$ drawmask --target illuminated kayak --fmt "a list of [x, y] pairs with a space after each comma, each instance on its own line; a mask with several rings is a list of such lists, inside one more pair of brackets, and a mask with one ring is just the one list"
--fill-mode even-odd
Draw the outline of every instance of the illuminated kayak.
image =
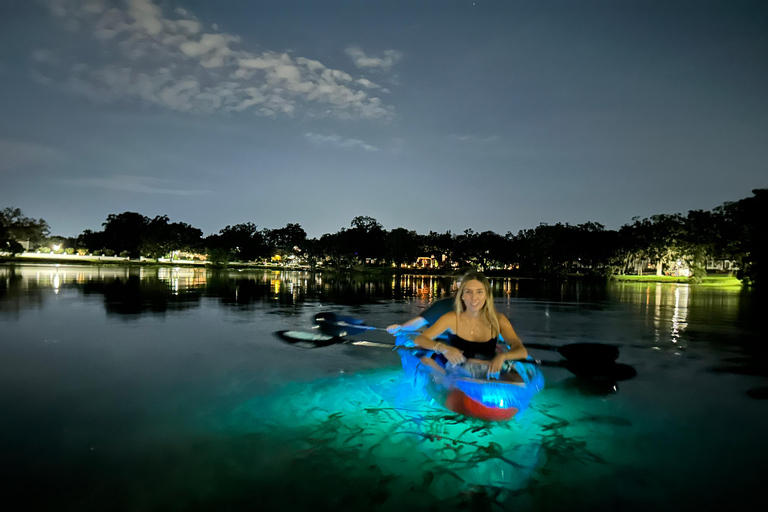
[[[507, 380], [504, 375], [499, 379], [474, 378], [460, 367], [453, 370], [449, 368], [445, 374], [421, 362], [421, 357], [431, 355], [430, 351], [406, 348], [398, 350], [406, 378], [411, 380], [414, 388], [447, 409], [460, 414], [487, 421], [503, 421], [511, 419], [520, 411], [528, 407], [532, 397], [544, 387], [544, 377], [537, 364], [515, 361], [506, 364]], [[398, 338], [398, 345], [405, 347], [413, 346], [408, 338]], [[516, 372], [520, 378], [511, 379]], [[516, 380], [521, 382], [513, 382], [509, 380]]]

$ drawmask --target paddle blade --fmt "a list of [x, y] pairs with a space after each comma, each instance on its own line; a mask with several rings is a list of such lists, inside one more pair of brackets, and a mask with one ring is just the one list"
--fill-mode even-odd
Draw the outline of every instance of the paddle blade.
[[636, 370], [631, 366], [619, 363], [613, 363], [606, 364], [598, 362], [580, 362], [570, 360], [562, 362], [562, 366], [569, 370], [572, 373], [580, 377], [591, 380], [616, 382], [631, 379], [637, 375]]
[[361, 320], [346, 316], [340, 315], [330, 312], [323, 312], [315, 315], [315, 322], [319, 327], [320, 331], [324, 334], [335, 337], [342, 336], [355, 335], [372, 329], [363, 325]]
[[313, 331], [283, 330], [273, 333], [282, 340], [292, 345], [304, 348], [319, 348], [329, 346], [335, 344], [341, 343], [345, 340], [337, 336], [331, 336]]
[[588, 359], [594, 361], [599, 360], [603, 360], [607, 362], [614, 362], [619, 356], [619, 350], [616, 346], [598, 343], [583, 342], [564, 345], [557, 351], [564, 357], [571, 360], [584, 360]]
[[543, 366], [559, 367], [564, 368], [581, 378], [597, 381], [616, 382], [631, 379], [637, 375], [636, 370], [631, 366], [624, 364], [612, 362], [606, 362], [598, 359], [593, 361], [578, 361], [566, 360], [558, 361], [532, 360], [522, 360], [519, 362], [530, 364], [537, 364]]
[[556, 351], [560, 353], [565, 358], [573, 360], [598, 360], [606, 362], [613, 362], [619, 357], [619, 351], [616, 346], [599, 343], [589, 342], [580, 342], [568, 344], [561, 346], [533, 343], [525, 343], [526, 348]]

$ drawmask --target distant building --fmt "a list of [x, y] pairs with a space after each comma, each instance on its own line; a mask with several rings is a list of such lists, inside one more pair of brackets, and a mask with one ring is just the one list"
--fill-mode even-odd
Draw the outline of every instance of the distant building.
[[708, 260], [707, 263], [706, 270], [709, 272], [731, 272], [739, 270], [738, 264], [731, 260], [723, 259], [718, 260]]

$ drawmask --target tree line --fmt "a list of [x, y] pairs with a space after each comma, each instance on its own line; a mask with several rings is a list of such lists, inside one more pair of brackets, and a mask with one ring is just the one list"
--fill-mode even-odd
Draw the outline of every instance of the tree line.
[[683, 266], [695, 280], [706, 275], [708, 262], [726, 260], [738, 269], [739, 276], [755, 283], [764, 275], [768, 250], [768, 189], [755, 189], [751, 197], [726, 203], [711, 210], [693, 210], [685, 214], [660, 214], [645, 218], [635, 218], [617, 230], [610, 230], [598, 223], [540, 225], [534, 228], [501, 235], [492, 231], [434, 232], [423, 234], [400, 227], [388, 231], [374, 218], [366, 216], [354, 217], [349, 227], [311, 239], [300, 225], [290, 223], [278, 229], [261, 228], [250, 222], [225, 227], [215, 234], [204, 237], [202, 230], [182, 222], [171, 222], [167, 215], [150, 218], [134, 212], [110, 214], [99, 231], [86, 230], [76, 238], [51, 237], [49, 225], [43, 220], [25, 218], [19, 209], [5, 208], [0, 216], [0, 251], [15, 253], [21, 250], [20, 241], [27, 241], [31, 249], [50, 246], [55, 240], [63, 251], [155, 258], [169, 256], [176, 251], [205, 254], [210, 262], [262, 262], [272, 260], [300, 263], [314, 268], [319, 265], [336, 267], [412, 265], [422, 256], [442, 268], [473, 266], [485, 270], [500, 268], [524, 276], [563, 276], [575, 271], [602, 276], [640, 273], [652, 266], [659, 275]]

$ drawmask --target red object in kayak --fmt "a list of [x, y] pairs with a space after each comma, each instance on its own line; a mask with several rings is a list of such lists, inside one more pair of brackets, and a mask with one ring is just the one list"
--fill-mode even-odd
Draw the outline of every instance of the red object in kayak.
[[446, 408], [454, 412], [486, 421], [505, 421], [510, 419], [516, 415], [519, 409], [514, 407], [506, 408], [505, 409], [486, 406], [479, 402], [472, 399], [459, 389], [453, 389], [448, 395], [444, 404]]

